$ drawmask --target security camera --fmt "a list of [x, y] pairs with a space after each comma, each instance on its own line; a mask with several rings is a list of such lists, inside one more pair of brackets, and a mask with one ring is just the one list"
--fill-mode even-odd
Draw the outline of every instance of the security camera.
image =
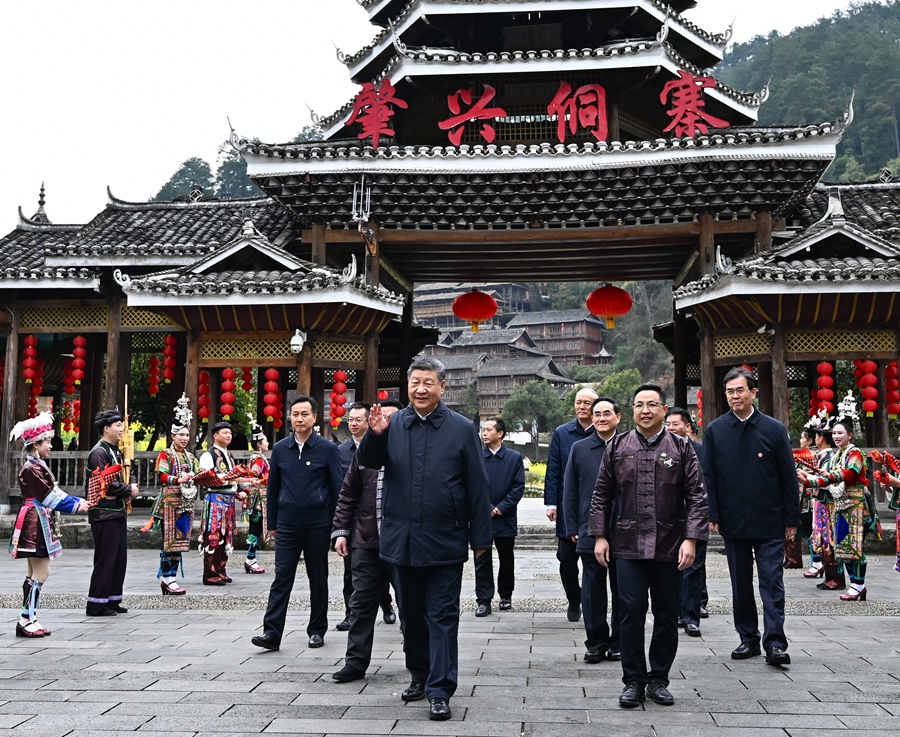
[[305, 343], [307, 339], [307, 333], [296, 328], [294, 336], [290, 339], [290, 347], [293, 354], [298, 355], [302, 352]]

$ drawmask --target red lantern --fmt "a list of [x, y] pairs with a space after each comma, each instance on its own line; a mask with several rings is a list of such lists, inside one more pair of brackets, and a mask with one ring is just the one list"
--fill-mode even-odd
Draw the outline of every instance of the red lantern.
[[894, 362], [888, 363], [885, 368], [885, 375], [886, 379], [896, 379], [900, 376], [900, 372], [898, 372], [898, 364], [895, 360]]
[[897, 419], [898, 415], [900, 415], [900, 402], [893, 402], [887, 405], [887, 410], [888, 414], [891, 419]]
[[388, 399], [389, 395], [387, 391], [385, 390], [379, 390], [377, 393], [377, 397], [379, 401], [382, 401]]
[[338, 394], [334, 399], [332, 403], [335, 405], [342, 406], [347, 403], [347, 397], [342, 394]]
[[863, 361], [860, 367], [864, 374], [874, 374], [877, 370], [877, 364], [873, 361], [867, 360]]
[[862, 407], [865, 412], [867, 417], [873, 417], [875, 412], [878, 408], [878, 404], [874, 400], [868, 399], [863, 402]]
[[234, 411], [233, 405], [227, 404], [222, 404], [220, 407], [220, 412], [224, 420], [229, 420], [231, 415]]
[[[263, 398], [264, 407], [263, 412], [269, 422], [276, 422], [279, 418], [278, 408], [279, 396], [279, 382], [280, 374], [278, 370], [274, 368], [268, 368], [264, 374], [266, 381], [263, 387], [266, 393]], [[275, 424], [276, 429], [280, 428], [280, 424]]]
[[333, 392], [337, 395], [345, 393], [347, 389], [346, 384], [340, 382], [336, 382], [332, 388]]
[[[471, 324], [473, 334], [478, 332], [479, 323], [488, 321], [497, 313], [497, 301], [489, 294], [474, 289], [469, 292], [459, 296], [452, 302], [452, 311], [457, 318]], [[336, 381], [343, 381], [335, 375]]]
[[587, 308], [593, 315], [605, 319], [607, 329], [615, 329], [615, 318], [623, 316], [630, 311], [633, 305], [633, 301], [630, 295], [626, 290], [608, 284], [590, 293], [586, 301]]
[[198, 417], [204, 420], [208, 420], [211, 415], [211, 409], [207, 406], [203, 406], [198, 409]]
[[834, 368], [832, 364], [826, 361], [822, 361], [816, 366], [817, 372], [821, 375], [830, 375], [834, 372]]
[[246, 392], [252, 391], [253, 387], [253, 378], [252, 367], [242, 367], [242, 383], [241, 388]]
[[824, 401], [819, 404], [819, 409], [824, 411], [827, 414], [831, 414], [834, 409], [834, 405], [829, 401]]
[[264, 385], [264, 389], [266, 393], [277, 393], [279, 389], [279, 385], [277, 381], [267, 381]]
[[345, 382], [348, 378], [348, 374], [344, 371], [339, 369], [333, 372], [333, 380], [336, 382]]
[[877, 378], [874, 374], [866, 373], [859, 379], [858, 384], [860, 388], [867, 387], [875, 387], [877, 384]]
[[263, 413], [267, 418], [271, 422], [277, 413], [277, 409], [271, 404], [267, 404], [263, 409]]
[[25, 357], [23, 361], [23, 375], [27, 384], [31, 384], [36, 374], [37, 361], [36, 360], [37, 353], [36, 346], [38, 341], [35, 335], [29, 335], [24, 338], [25, 347], [24, 352]]
[[207, 395], [202, 395], [198, 397], [197, 403], [199, 407], [209, 407], [211, 404], [211, 398]]
[[265, 371], [264, 375], [267, 381], [277, 381], [280, 375], [278, 371], [274, 368], [270, 368]]
[[817, 394], [817, 398], [821, 401], [831, 401], [834, 397], [834, 392], [830, 389], [819, 389]]
[[885, 389], [888, 391], [895, 391], [900, 389], [900, 380], [894, 378], [890, 378], [885, 380]]
[[823, 388], [832, 388], [834, 385], [834, 379], [829, 375], [822, 375], [818, 377], [817, 383], [818, 387]]
[[26, 347], [35, 347], [38, 343], [38, 339], [33, 335], [29, 335], [24, 338], [24, 343]]
[[873, 400], [877, 398], [878, 392], [876, 388], [872, 386], [866, 386], [861, 389], [861, 394], [864, 399], [869, 400]]

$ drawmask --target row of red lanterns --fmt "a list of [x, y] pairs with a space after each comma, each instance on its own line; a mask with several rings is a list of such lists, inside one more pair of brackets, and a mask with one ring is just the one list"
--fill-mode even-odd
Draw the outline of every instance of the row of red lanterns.
[[[330, 409], [331, 425], [335, 428], [340, 425], [341, 419], [346, 413], [345, 405], [347, 400], [346, 393], [347, 389], [346, 382], [348, 376], [346, 372], [342, 370], [336, 370], [333, 375], [334, 382], [330, 396], [331, 405]], [[477, 333], [477, 325], [473, 325], [473, 330]]]
[[272, 366], [264, 372], [264, 377], [266, 381], [263, 387], [265, 391], [263, 398], [264, 407], [263, 412], [268, 421], [273, 422], [273, 425], [276, 430], [281, 428], [283, 424], [283, 394], [280, 390], [279, 380], [280, 376], [280, 372]]

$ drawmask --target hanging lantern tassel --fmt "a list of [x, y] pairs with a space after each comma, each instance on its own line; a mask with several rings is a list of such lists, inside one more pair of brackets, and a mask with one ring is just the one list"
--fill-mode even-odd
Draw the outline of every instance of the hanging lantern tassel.
[[605, 319], [606, 323], [606, 328], [610, 330], [615, 329], [615, 318], [625, 315], [632, 309], [633, 303], [631, 295], [624, 289], [607, 284], [595, 290], [587, 297], [586, 306], [591, 313], [597, 317]]
[[[471, 323], [473, 333], [479, 333], [479, 323], [485, 322], [493, 318], [498, 308], [496, 300], [489, 294], [474, 289], [469, 292], [459, 296], [452, 302], [452, 311], [457, 318], [463, 321]], [[340, 381], [335, 374], [335, 380]]]

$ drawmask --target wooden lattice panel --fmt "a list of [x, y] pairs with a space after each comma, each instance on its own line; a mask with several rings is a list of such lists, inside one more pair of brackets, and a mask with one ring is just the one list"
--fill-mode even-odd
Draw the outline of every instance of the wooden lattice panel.
[[764, 355], [770, 353], [770, 345], [766, 336], [758, 333], [729, 337], [715, 338], [715, 358], [738, 358], [753, 355]]
[[379, 385], [392, 382], [395, 383], [399, 382], [400, 376], [400, 371], [398, 367], [387, 367], [383, 368], [379, 368], [377, 374]]
[[228, 340], [212, 339], [203, 341], [201, 349], [201, 360], [207, 360], [212, 361], [224, 359], [280, 359], [293, 357], [288, 340]]
[[314, 342], [313, 353], [313, 359], [348, 362], [363, 362], [365, 359], [365, 349], [363, 345], [354, 343], [344, 343], [332, 341], [324, 341], [318, 340]]
[[171, 327], [175, 325], [169, 318], [149, 311], [141, 310], [127, 306], [123, 306], [121, 314], [122, 327], [138, 328], [153, 327]]
[[132, 348], [143, 349], [157, 349], [160, 353], [164, 347], [164, 338], [166, 334], [161, 332], [148, 332], [144, 333], [131, 333], [131, 344]]
[[876, 331], [832, 330], [834, 331], [800, 332], [788, 332], [786, 336], [786, 350], [791, 353], [818, 353], [825, 354], [833, 352], [851, 353], [883, 352], [896, 350], [896, 341], [895, 334], [891, 331]]
[[108, 309], [104, 307], [83, 306], [85, 307], [60, 307], [24, 308], [21, 312], [19, 323], [19, 330], [38, 330], [45, 327], [51, 329], [58, 328], [81, 328], [86, 329], [107, 328]]
[[687, 380], [692, 381], [701, 381], [701, 370], [699, 365], [695, 364], [688, 364], [686, 367], [686, 376]]

